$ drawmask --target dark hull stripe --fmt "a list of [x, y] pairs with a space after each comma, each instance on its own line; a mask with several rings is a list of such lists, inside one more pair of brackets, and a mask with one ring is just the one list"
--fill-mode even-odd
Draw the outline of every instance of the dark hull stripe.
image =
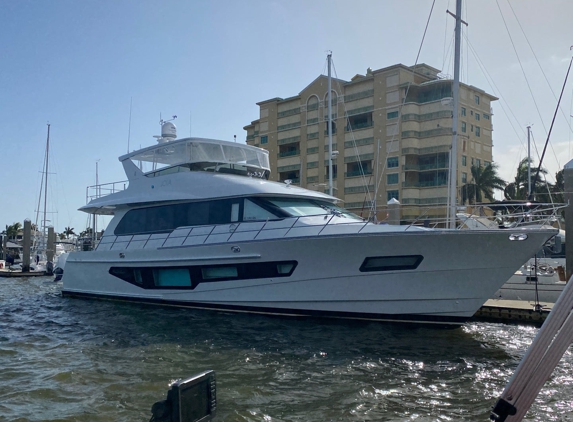
[[169, 300], [148, 298], [118, 296], [70, 291], [62, 290], [62, 296], [67, 297], [88, 298], [106, 300], [149, 304], [163, 306], [234, 312], [280, 316], [301, 317], [310, 317], [344, 319], [372, 321], [387, 322], [420, 323], [424, 324], [456, 326], [461, 325], [469, 320], [469, 318], [463, 317], [430, 315], [396, 314], [381, 314], [346, 312], [308, 310], [243, 306], [214, 304], [208, 303]]

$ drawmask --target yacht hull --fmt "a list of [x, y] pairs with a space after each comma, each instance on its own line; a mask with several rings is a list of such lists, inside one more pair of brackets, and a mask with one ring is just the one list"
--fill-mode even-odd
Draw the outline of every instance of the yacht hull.
[[[282, 315], [312, 316], [374, 320], [447, 324], [461, 324], [471, 317], [545, 241], [556, 233], [546, 230], [515, 231], [527, 234], [525, 241], [505, 231], [415, 230], [411, 231], [300, 237], [150, 249], [99, 250], [88, 252], [71, 253], [66, 263], [62, 291], [65, 296], [89, 297], [175, 306]], [[115, 269], [173, 269], [250, 264], [289, 261], [297, 264], [289, 276], [203, 282], [191, 288], [145, 288], [110, 273]], [[422, 257], [416, 268], [402, 267], [367, 270], [363, 268], [367, 258], [409, 257]]]

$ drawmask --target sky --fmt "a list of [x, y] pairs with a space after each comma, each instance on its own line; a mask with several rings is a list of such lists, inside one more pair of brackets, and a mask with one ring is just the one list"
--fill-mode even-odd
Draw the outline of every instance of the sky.
[[[295, 96], [321, 74], [326, 74], [326, 51], [332, 51], [335, 77], [348, 81], [356, 74], [397, 64], [425, 63], [453, 76], [453, 40], [454, 20], [445, 10], [455, 11], [455, 0], [81, 0], [0, 0], [0, 119], [3, 193], [0, 197], [0, 228], [29, 219], [35, 224], [39, 204], [48, 122], [50, 126], [50, 153], [48, 199], [48, 219], [58, 233], [71, 226], [78, 233], [87, 227], [87, 214], [76, 210], [86, 203], [86, 187], [95, 184], [97, 174], [100, 184], [127, 179], [117, 157], [140, 147], [151, 146], [160, 132], [159, 119], [177, 115], [178, 136], [194, 136], [246, 142], [243, 127], [259, 117], [256, 103], [270, 98]], [[461, 81], [501, 98], [493, 104], [493, 155], [503, 179], [512, 181], [518, 164], [527, 154], [527, 125], [532, 125], [534, 162], [539, 161], [573, 52], [572, 2], [568, 0], [466, 0], [462, 15], [468, 24], [463, 33]], [[552, 183], [555, 175], [572, 157], [573, 82], [567, 81], [543, 164]]]

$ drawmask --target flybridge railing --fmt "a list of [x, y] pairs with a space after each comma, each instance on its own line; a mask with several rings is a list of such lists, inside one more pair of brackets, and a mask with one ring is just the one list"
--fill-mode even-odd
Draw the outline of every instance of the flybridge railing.
[[95, 185], [86, 187], [86, 204], [93, 200], [118, 192], [125, 190], [127, 187], [129, 182], [127, 180], [123, 181]]

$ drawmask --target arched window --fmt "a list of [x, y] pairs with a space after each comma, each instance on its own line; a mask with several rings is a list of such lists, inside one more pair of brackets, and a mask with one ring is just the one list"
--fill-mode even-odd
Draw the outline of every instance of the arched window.
[[[332, 106], [335, 106], [337, 104], [337, 100], [338, 96], [335, 90], [331, 90], [331, 100]], [[327, 108], [328, 106], [328, 92], [326, 92], [324, 98], [324, 107]]]
[[319, 106], [319, 98], [315, 95], [313, 95], [309, 97], [307, 103], [307, 111], [318, 110]]

